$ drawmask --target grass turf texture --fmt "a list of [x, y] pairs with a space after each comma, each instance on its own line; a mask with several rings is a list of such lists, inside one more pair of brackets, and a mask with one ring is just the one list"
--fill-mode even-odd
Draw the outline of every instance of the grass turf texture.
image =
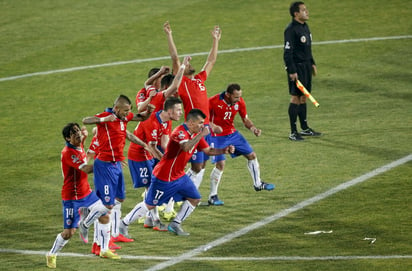
[[[289, 129], [287, 111], [288, 99], [281, 48], [219, 54], [217, 62], [206, 84], [210, 95], [220, 92], [230, 82], [237, 82], [242, 86], [250, 117], [263, 132], [262, 138], [255, 138], [237, 121], [237, 127], [249, 140], [259, 157], [263, 180], [277, 184], [274, 192], [254, 192], [244, 158], [229, 159], [218, 194], [226, 205], [220, 208], [198, 208], [184, 224], [184, 228], [193, 234], [188, 238], [178, 238], [170, 234], [147, 231], [137, 224], [131, 226], [130, 231], [138, 242], [123, 245], [120, 255], [175, 256], [191, 250], [296, 204], [349, 180], [411, 153], [409, 141], [411, 108], [411, 39], [390, 40], [320, 45], [314, 45], [313, 50], [319, 73], [314, 79], [313, 94], [322, 106], [317, 110], [309, 103], [309, 125], [325, 133], [323, 137], [299, 143], [287, 141]], [[207, 52], [211, 45], [209, 30], [218, 23], [223, 31], [220, 50], [276, 45], [282, 45], [284, 28], [289, 21], [287, 1], [189, 1], [172, 1], [156, 3], [129, 1], [1, 1], [0, 6], [0, 78], [36, 72], [130, 60], [168, 56], [166, 39], [161, 26], [165, 20], [171, 21], [176, 44], [180, 54]], [[59, 158], [64, 143], [60, 131], [65, 124], [102, 111], [122, 92], [132, 98], [142, 85], [151, 67], [171, 64], [169, 59], [47, 75], [0, 82], [0, 137], [1, 215], [0, 249], [48, 251], [57, 233], [61, 231], [61, 210], [60, 191], [62, 182]], [[198, 257], [254, 257], [411, 255], [411, 211], [409, 198], [411, 167], [408, 163], [216, 248], [204, 253]], [[332, 40], [411, 35], [411, 23], [401, 1], [307, 1], [311, 17], [309, 22], [315, 42]], [[412, 259], [354, 259], [335, 261], [312, 260], [222, 261], [188, 261], [172, 266], [167, 270], [273, 270], [274, 266], [280, 270], [392, 270], [410, 270]], [[81, 257], [58, 257], [57, 266], [66, 270], [144, 270], [162, 261], [154, 259], [123, 259], [117, 262]], [[1, 253], [0, 263], [3, 270], [45, 270], [45, 256]], [[140, 192], [132, 189], [129, 173], [126, 169], [127, 199], [122, 208], [124, 213], [128, 212], [140, 198]], [[76, 235], [61, 252], [90, 253], [90, 246], [83, 245]], [[209, 193], [208, 175], [212, 167], [208, 164], [201, 192], [205, 201]], [[322, 229], [334, 231], [331, 235], [304, 236], [303, 232]], [[204, 63], [206, 55], [194, 56], [193, 65], [199, 70]], [[361, 239], [369, 235], [378, 239], [373, 246]]]

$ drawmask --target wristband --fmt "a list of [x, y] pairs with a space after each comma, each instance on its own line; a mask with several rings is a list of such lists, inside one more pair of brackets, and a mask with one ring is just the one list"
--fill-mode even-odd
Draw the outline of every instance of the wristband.
[[186, 67], [185, 64], [181, 64], [180, 68], [186, 69], [184, 68]]
[[100, 123], [104, 122], [104, 118], [99, 118]]

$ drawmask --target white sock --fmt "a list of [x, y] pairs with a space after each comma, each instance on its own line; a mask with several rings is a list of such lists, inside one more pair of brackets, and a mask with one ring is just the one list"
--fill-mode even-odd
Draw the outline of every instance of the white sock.
[[103, 224], [99, 223], [99, 242], [101, 247], [101, 251], [104, 252], [108, 250], [109, 248], [109, 242], [111, 237], [110, 234], [110, 228], [111, 224], [110, 222], [106, 224]]
[[169, 213], [172, 212], [173, 208], [174, 210], [174, 205], [175, 201], [174, 201], [173, 197], [171, 197], [164, 210], [165, 213]]
[[88, 207], [90, 211], [87, 217], [86, 217], [84, 221], [84, 225], [88, 228], [100, 217], [103, 215], [104, 215], [111, 211], [105, 206], [103, 204], [100, 200], [98, 201], [95, 202], [95, 203]]
[[195, 172], [190, 168], [188, 168], [186, 172], [186, 175], [190, 177], [193, 182], [195, 182], [197, 173]]
[[125, 225], [129, 225], [141, 217], [145, 216], [148, 211], [148, 210], [145, 203], [143, 202], [139, 202], [123, 219], [123, 221]]
[[195, 184], [195, 185], [198, 190], [202, 182], [205, 171], [205, 169], [201, 169], [201, 171], [197, 174]]
[[158, 207], [157, 206], [149, 211], [150, 215], [154, 222], [155, 221], [160, 221], [160, 219], [158, 211]]
[[218, 194], [218, 188], [223, 172], [224, 171], [221, 171], [215, 167], [214, 167], [211, 173], [210, 178], [210, 197]]
[[187, 200], [186, 199], [181, 207], [181, 208], [177, 214], [176, 219], [175, 217], [174, 222], [181, 223], [188, 217], [189, 217], [192, 212], [194, 211], [195, 207], [196, 206], [191, 205], [191, 203]]
[[63, 247], [67, 244], [69, 240], [67, 240], [63, 239], [63, 238], [60, 233], [59, 233], [56, 238], [52, 247], [48, 254], [49, 255], [55, 255], [62, 250]]
[[121, 214], [121, 202], [115, 200], [115, 204], [111, 211], [110, 220], [112, 224], [111, 227], [111, 233], [113, 237], [117, 237], [119, 234], [119, 229]]
[[256, 158], [252, 160], [248, 160], [247, 167], [248, 165], [248, 169], [253, 179], [254, 185], [254, 186], [259, 187], [262, 183], [261, 184], [260, 173], [260, 167], [257, 158]]
[[96, 244], [100, 245], [98, 237], [99, 233], [98, 234], [99, 226], [99, 222], [100, 221], [96, 220], [94, 222], [94, 228], [93, 243], [98, 243]]

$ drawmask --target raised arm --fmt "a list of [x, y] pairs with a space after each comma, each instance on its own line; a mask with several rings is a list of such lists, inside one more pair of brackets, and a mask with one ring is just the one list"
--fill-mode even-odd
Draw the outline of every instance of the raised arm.
[[180, 64], [180, 62], [176, 47], [173, 39], [171, 27], [168, 21], [166, 21], [163, 26], [164, 31], [166, 34], [168, 42], [169, 53], [171, 57], [173, 64], [172, 68], [172, 72], [175, 76], [178, 71]]
[[183, 64], [179, 67], [178, 71], [173, 80], [171, 85], [163, 92], [165, 99], [173, 95], [177, 92], [182, 80], [183, 75], [185, 70], [185, 67], [188, 65], [191, 58], [190, 56], [186, 56], [185, 58], [184, 56]]
[[135, 121], [143, 121], [149, 118], [151, 113], [154, 111], [155, 107], [154, 105], [150, 104], [147, 105], [147, 110], [143, 112], [135, 114], [132, 120]]
[[220, 30], [219, 26], [215, 26], [211, 33], [213, 39], [213, 43], [206, 62], [202, 69], [202, 70], [206, 71], [207, 75], [209, 75], [213, 67], [216, 62], [218, 51], [218, 47], [221, 36], [221, 28]]
[[103, 122], [110, 122], [115, 120], [116, 118], [116, 116], [112, 114], [105, 117], [100, 118], [95, 116], [85, 117], [82, 121], [82, 123], [86, 125], [95, 124]]
[[162, 66], [159, 71], [150, 77], [146, 80], [144, 85], [146, 89], [150, 86], [153, 85], [154, 81], [158, 79], [163, 75], [170, 73], [170, 67], [166, 66]]

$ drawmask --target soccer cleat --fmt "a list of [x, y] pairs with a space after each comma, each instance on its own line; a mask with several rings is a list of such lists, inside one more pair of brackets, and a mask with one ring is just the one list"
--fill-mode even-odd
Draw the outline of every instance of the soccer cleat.
[[169, 231], [179, 236], [188, 236], [191, 234], [187, 232], [186, 232], [182, 229], [181, 225], [175, 222], [171, 222], [168, 226], [168, 231]]
[[102, 250], [99, 255], [101, 258], [114, 259], [114, 260], [121, 259], [121, 257], [117, 254], [111, 251], [112, 250], [108, 250], [104, 252]]
[[128, 233], [128, 225], [126, 225], [123, 221], [122, 219], [119, 226], [119, 230], [120, 234], [118, 235], [122, 235], [127, 238], [131, 238], [130, 237]]
[[92, 246], [92, 248], [91, 253], [97, 255], [97, 257], [100, 253], [100, 247], [95, 241]]
[[323, 135], [319, 132], [317, 132], [310, 128], [308, 128], [306, 129], [301, 131], [300, 134], [300, 135], [305, 136], [312, 136], [317, 137], [315, 136], [319, 136]]
[[46, 255], [46, 261], [47, 267], [51, 268], [52, 269], [56, 269], [56, 260], [57, 256], [55, 255]]
[[120, 233], [117, 237], [113, 237], [110, 239], [114, 241], [112, 242], [132, 242], [135, 240], [130, 238], [129, 238]]
[[86, 228], [82, 220], [79, 223], [78, 227], [79, 231], [80, 238], [81, 238], [84, 243], [88, 243], [88, 228]]
[[224, 202], [219, 199], [217, 194], [212, 196], [211, 196], [208, 201], [209, 206], [210, 205], [219, 206], [224, 205]]
[[263, 182], [262, 181], [260, 186], [254, 186], [255, 191], [267, 190], [268, 191], [273, 190], [275, 187], [275, 185], [273, 184]]
[[292, 141], [303, 141], [304, 139], [300, 134], [296, 132], [293, 132], [289, 135], [289, 139]]
[[113, 239], [115, 238], [113, 237], [111, 237], [109, 241], [109, 248], [110, 250], [114, 250], [121, 249], [121, 246], [119, 246], [116, 244], [115, 244]]
[[170, 221], [175, 218], [177, 214], [175, 210], [174, 209], [170, 212], [161, 211], [160, 213], [160, 217], [161, 215], [166, 221]]
[[158, 231], [168, 231], [168, 227], [159, 220], [158, 221], [154, 221], [153, 226], [153, 230]]

